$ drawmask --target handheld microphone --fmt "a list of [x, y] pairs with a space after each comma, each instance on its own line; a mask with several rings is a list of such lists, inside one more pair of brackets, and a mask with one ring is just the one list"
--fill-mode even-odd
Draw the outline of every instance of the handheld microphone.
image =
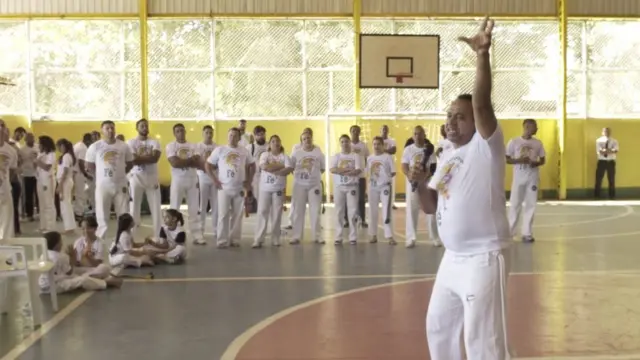
[[[426, 172], [427, 170], [427, 165], [430, 158], [434, 152], [435, 148], [433, 144], [427, 139], [425, 140], [426, 142], [425, 147], [423, 151], [423, 156], [422, 160], [420, 164], [422, 171]], [[418, 186], [418, 182], [416, 181], [412, 181], [411, 184], [411, 191], [414, 192], [416, 191]]]

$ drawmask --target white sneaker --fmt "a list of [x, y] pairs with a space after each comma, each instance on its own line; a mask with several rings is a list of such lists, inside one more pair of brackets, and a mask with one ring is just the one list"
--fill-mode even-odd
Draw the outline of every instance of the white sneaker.
[[206, 245], [207, 243], [207, 241], [203, 239], [197, 239], [192, 242], [196, 245]]
[[406, 243], [406, 248], [414, 248], [416, 244], [416, 241], [414, 240], [408, 240]]
[[442, 247], [443, 245], [440, 239], [438, 238], [434, 238], [436, 239], [432, 239], [433, 246], [436, 247]]

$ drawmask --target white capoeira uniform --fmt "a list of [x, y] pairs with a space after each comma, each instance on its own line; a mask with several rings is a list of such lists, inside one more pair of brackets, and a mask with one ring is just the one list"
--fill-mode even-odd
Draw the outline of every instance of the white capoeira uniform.
[[86, 162], [95, 164], [95, 179], [96, 183], [95, 204], [95, 209], [98, 225], [97, 236], [101, 238], [106, 234], [112, 204], [118, 217], [122, 214], [129, 212], [129, 192], [127, 175], [126, 170], [126, 164], [133, 161], [133, 155], [130, 148], [126, 143], [116, 139], [113, 144], [109, 144], [104, 140], [100, 140], [94, 143], [88, 148], [86, 156]]
[[369, 177], [369, 189], [368, 194], [370, 217], [369, 236], [377, 236], [379, 216], [379, 205], [382, 204], [383, 231], [385, 239], [393, 239], [392, 221], [393, 191], [392, 186], [396, 172], [394, 161], [392, 155], [386, 153], [379, 155], [373, 155], [368, 158], [366, 172]]
[[[154, 234], [159, 233], [162, 223], [161, 200], [161, 193], [159, 183], [158, 166], [156, 162], [152, 164], [135, 165], [132, 169], [129, 175], [129, 179], [130, 191], [132, 200], [130, 204], [130, 212], [135, 222], [136, 226], [140, 226], [141, 222], [141, 211], [143, 195], [146, 195], [147, 203], [151, 214]], [[157, 151], [161, 151], [160, 143], [157, 140], [148, 138], [144, 140], [137, 138], [128, 140], [128, 144], [132, 153], [143, 156], [150, 156]]]
[[[513, 177], [509, 202], [510, 204], [509, 218], [511, 235], [516, 237], [516, 226], [522, 209], [522, 224], [521, 235], [525, 238], [532, 238], [532, 228], [538, 195], [539, 181], [539, 167], [532, 167], [528, 164], [514, 164]], [[525, 139], [520, 136], [511, 140], [508, 144], [506, 152], [509, 157], [513, 159], [519, 159], [527, 157], [532, 161], [537, 161], [541, 158], [545, 157], [545, 151], [541, 141], [535, 138]]]
[[74, 205], [74, 215], [83, 216], [87, 209], [87, 182], [88, 180], [80, 169], [79, 160], [86, 161], [87, 146], [82, 141], [75, 144], [73, 149], [76, 159], [76, 163], [74, 167], [74, 198], [75, 196]]
[[[48, 257], [55, 264], [52, 270], [56, 288], [56, 293], [60, 294], [78, 289], [83, 289], [88, 291], [103, 290], [107, 288], [107, 284], [105, 280], [91, 276], [88, 271], [81, 275], [73, 273], [69, 274], [72, 270], [69, 256], [64, 253], [48, 250]], [[48, 274], [42, 274], [39, 279], [39, 286], [42, 292], [47, 294], [50, 290], [50, 286]]]
[[[56, 177], [58, 184], [61, 189], [62, 195], [60, 203], [60, 211], [63, 222], [64, 230], [68, 231], [76, 229], [76, 223], [72, 199], [74, 183], [73, 184], [74, 170], [73, 158], [70, 153], [63, 154], [62, 161], [58, 165]], [[67, 169], [67, 174], [63, 177], [64, 169]]]
[[[200, 213], [200, 220], [201, 239], [204, 239], [205, 228], [207, 213], [207, 204], [211, 207], [212, 230], [215, 239], [217, 236], [217, 228], [218, 216], [217, 197], [218, 189], [213, 181], [204, 170], [198, 169], [197, 174], [199, 183], [200, 195], [200, 205], [199, 209]], [[215, 142], [208, 144], [201, 142], [196, 145], [196, 154], [206, 161], [217, 146]]]
[[[266, 142], [262, 145], [257, 144], [257, 142], [252, 143], [254, 144], [249, 144], [246, 148], [249, 155], [253, 157], [255, 163], [258, 164], [261, 156], [264, 152], [268, 151], [269, 146]], [[254, 196], [258, 199], [260, 191], [259, 189], [260, 183], [260, 176], [261, 171], [258, 167], [255, 172], [254, 176], [252, 180], [252, 189]]]
[[504, 185], [505, 169], [505, 150], [503, 133], [499, 128], [486, 140], [477, 131], [469, 143], [448, 153], [427, 186], [438, 192], [437, 215], [439, 231], [446, 250], [440, 265], [433, 288], [426, 318], [427, 337], [431, 360], [459, 360], [464, 359], [460, 334], [464, 333], [464, 343], [468, 359], [509, 359], [506, 326], [506, 288], [509, 264], [505, 259], [510, 242], [509, 227], [506, 212]]
[[206, 161], [218, 169], [218, 179], [222, 185], [222, 189], [218, 189], [218, 220], [217, 231], [218, 235], [217, 242], [218, 246], [237, 245], [241, 239], [242, 235], [242, 226], [244, 203], [244, 197], [243, 184], [248, 174], [246, 172], [247, 166], [255, 163], [254, 158], [250, 156], [245, 148], [240, 146], [232, 147], [225, 145], [216, 148]]
[[325, 158], [323, 153], [318, 147], [314, 147], [311, 151], [306, 151], [301, 147], [292, 153], [291, 158], [294, 171], [294, 181], [292, 198], [293, 232], [291, 243], [295, 244], [301, 241], [303, 238], [305, 224], [306, 206], [309, 205], [309, 209], [311, 232], [314, 242], [324, 244], [321, 234], [320, 220], [322, 200], [322, 191], [321, 176], [325, 169]]
[[89, 243], [85, 237], [81, 237], [75, 241], [73, 246], [76, 254], [76, 259], [81, 260], [86, 248], [90, 246], [90, 252], [93, 258], [97, 260], [102, 260], [104, 262], [94, 267], [84, 267], [80, 264], [74, 268], [74, 274], [81, 275], [88, 274], [89, 276], [102, 279], [106, 279], [110, 276], [111, 268], [110, 266], [104, 263], [105, 258], [104, 245], [103, 241], [99, 238], [96, 238], [93, 242]]
[[18, 167], [18, 155], [14, 148], [7, 141], [0, 149], [0, 245], [3, 240], [7, 240], [14, 237], [15, 233], [14, 224], [14, 214], [12, 192], [10, 181], [10, 170], [16, 170]]
[[[284, 193], [286, 186], [286, 176], [279, 176], [261, 169], [259, 187], [260, 191], [258, 199], [258, 221], [256, 235], [254, 239], [254, 246], [262, 244], [264, 241], [270, 219], [272, 222], [271, 241], [273, 245], [280, 245], [281, 228], [280, 228], [282, 216], [284, 200]], [[259, 168], [268, 164], [282, 164], [285, 169], [292, 168], [291, 159], [283, 153], [276, 155], [269, 152], [263, 152], [259, 160]]]
[[[333, 174], [334, 192], [334, 200], [336, 211], [336, 232], [335, 245], [341, 244], [343, 240], [344, 219], [346, 212], [349, 228], [349, 234], [348, 236], [350, 243], [355, 244], [357, 241], [358, 206], [359, 184], [360, 175], [356, 176], [349, 176]], [[353, 152], [346, 154], [341, 152], [333, 156], [331, 159], [330, 169], [338, 168], [336, 169], [363, 170], [360, 155]]]
[[[395, 139], [388, 137], [387, 138], [383, 140], [385, 152], [392, 148], [392, 147], [396, 147], [396, 155], [397, 153], [397, 145]], [[396, 190], [395, 177], [391, 182], [391, 201], [393, 206], [393, 202], [394, 204], [396, 194]], [[393, 159], [395, 165], [395, 154], [393, 155], [389, 154], [392, 158]], [[394, 169], [394, 174], [396, 171], [394, 167]]]
[[56, 230], [55, 188], [55, 181], [53, 175], [55, 171], [55, 152], [51, 152], [46, 154], [40, 153], [39, 158], [46, 164], [51, 165], [51, 168], [47, 171], [38, 166], [37, 171], [37, 192], [39, 207], [40, 229], [44, 231], [52, 231]]
[[[174, 229], [170, 229], [167, 225], [163, 225], [158, 236], [154, 240], [155, 243], [161, 245], [166, 245], [168, 252], [158, 256], [171, 263], [186, 259], [186, 234], [182, 227], [178, 225]], [[151, 250], [162, 249], [151, 245], [145, 245], [145, 247]]]
[[109, 250], [109, 262], [112, 267], [134, 267], [138, 268], [142, 266], [143, 263], [151, 261], [147, 255], [139, 256], [135, 256], [128, 253], [129, 251], [133, 250], [133, 239], [130, 233], [126, 232], [122, 232], [119, 239], [113, 242]]
[[[415, 244], [417, 237], [417, 232], [420, 210], [419, 197], [417, 192], [412, 192], [411, 181], [406, 177], [405, 185], [405, 189], [407, 196], [406, 229], [406, 243], [407, 247], [411, 247]], [[419, 147], [414, 143], [404, 149], [402, 157], [402, 164], [407, 164], [410, 169], [421, 165], [424, 155], [424, 147]], [[431, 240], [435, 243], [439, 242], [435, 216], [433, 215], [427, 215], [427, 222]], [[430, 159], [426, 165], [427, 171], [430, 166]]]
[[[183, 200], [186, 199], [188, 210], [188, 229], [194, 241], [200, 241], [202, 233], [200, 226], [200, 220], [198, 214], [200, 207], [200, 193], [197, 173], [195, 168], [191, 167], [185, 168], [177, 168], [171, 167], [171, 173], [172, 177], [170, 191], [170, 204], [171, 208], [179, 211]], [[188, 142], [181, 143], [174, 141], [166, 146], [166, 154], [167, 158], [171, 158], [175, 156], [181, 159], [193, 158], [196, 154], [196, 145]]]

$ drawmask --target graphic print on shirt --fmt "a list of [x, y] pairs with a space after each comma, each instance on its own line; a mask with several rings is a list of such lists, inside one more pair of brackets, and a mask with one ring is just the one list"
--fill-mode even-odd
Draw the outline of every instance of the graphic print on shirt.
[[[338, 163], [338, 169], [350, 170], [354, 170], [355, 168], [355, 160], [351, 159], [341, 159]], [[340, 184], [348, 184], [350, 181], [350, 176], [340, 175]]]
[[436, 186], [436, 190], [439, 195], [438, 205], [436, 213], [436, 220], [439, 227], [441, 225], [442, 213], [447, 210], [447, 201], [450, 197], [449, 188], [451, 181], [459, 171], [460, 167], [464, 164], [464, 160], [461, 157], [455, 156], [448, 160], [444, 166], [438, 171], [442, 173], [437, 176], [441, 176]]
[[[275, 157], [269, 154], [266, 160], [266, 165], [275, 164], [280, 164], [284, 165], [284, 159], [283, 157], [282, 161], [277, 158], [279, 157]], [[266, 172], [267, 176], [266, 181], [267, 184], [275, 184], [277, 180], [277, 176], [271, 173]]]
[[[518, 152], [519, 152], [519, 159], [530, 158], [533, 149], [527, 145], [522, 145], [524, 146], [521, 146]], [[529, 168], [529, 164], [520, 164], [517, 166], [521, 169], [525, 169]]]
[[380, 174], [382, 170], [384, 165], [382, 161], [374, 160], [370, 165], [370, 180], [371, 186], [376, 186], [381, 185], [383, 184], [378, 184], [378, 181], [380, 177]]
[[10, 164], [8, 163], [10, 162], [9, 157], [5, 154], [0, 153], [0, 187], [6, 180], [7, 182], [6, 176], [8, 176], [8, 172]]
[[117, 162], [119, 158], [119, 153], [114, 150], [108, 150], [103, 153], [102, 159], [103, 157], [103, 162], [105, 166], [104, 169], [104, 178], [113, 178]]
[[230, 152], [225, 155], [224, 161], [228, 167], [227, 172], [227, 177], [230, 178], [235, 178], [236, 173], [239, 171], [240, 159], [241, 159], [239, 154], [234, 152]]
[[315, 158], [313, 157], [303, 157], [300, 161], [299, 169], [300, 168], [299, 174], [299, 178], [303, 180], [309, 180], [315, 164]]

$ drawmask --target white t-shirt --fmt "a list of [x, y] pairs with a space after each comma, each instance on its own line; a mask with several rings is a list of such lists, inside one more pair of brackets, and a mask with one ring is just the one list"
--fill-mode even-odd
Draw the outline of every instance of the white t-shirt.
[[22, 161], [22, 177], [35, 177], [37, 173], [36, 168], [35, 161], [38, 155], [38, 150], [34, 147], [25, 146], [19, 149], [19, 154]]
[[[359, 169], [362, 170], [361, 156], [353, 152], [348, 154], [340, 153], [334, 155], [331, 159], [331, 163], [330, 168], [346, 169], [353, 170]], [[334, 186], [343, 187], [347, 187], [354, 186], [358, 185], [359, 179], [362, 176], [348, 176], [336, 174], [333, 174], [334, 182]]]
[[177, 225], [175, 229], [171, 230], [165, 224], [161, 228], [160, 233], [158, 239], [158, 243], [162, 244], [166, 243], [170, 250], [178, 245], [185, 245], [186, 241], [186, 233], [181, 226]]
[[227, 190], [241, 190], [246, 177], [246, 167], [251, 164], [255, 163], [254, 159], [249, 154], [244, 147], [238, 146], [234, 148], [224, 145], [216, 148], [207, 160], [207, 162], [217, 167], [218, 169], [218, 178], [222, 185], [222, 189]]
[[[133, 249], [133, 240], [130, 233], [126, 232], [122, 232], [119, 239], [117, 243], [114, 241], [110, 249], [110, 255], [114, 255], [123, 254]], [[114, 246], [116, 250], [114, 254], [113, 252]]]
[[250, 144], [246, 147], [247, 153], [253, 157], [255, 162], [259, 161], [261, 156], [264, 152], [268, 151], [269, 146], [267, 142], [266, 141], [263, 145], [259, 145], [255, 141], [254, 144]]
[[454, 150], [454, 144], [446, 138], [443, 138], [438, 141], [434, 154], [435, 152], [436, 154], [438, 149], [442, 148], [442, 152], [438, 155], [438, 160], [442, 160], [443, 156], [446, 156], [447, 153], [453, 150]]
[[394, 176], [396, 172], [394, 161], [392, 156], [386, 152], [380, 155], [373, 155], [368, 158], [366, 172], [369, 177], [370, 188], [378, 190], [392, 184]]
[[598, 160], [615, 161], [617, 157], [617, 153], [611, 153], [606, 156], [600, 154], [600, 150], [603, 149], [615, 150], [619, 150], [619, 146], [618, 141], [610, 137], [602, 136], [596, 140], [596, 149]]
[[126, 143], [116, 139], [115, 143], [109, 144], [104, 140], [100, 140], [92, 144], [88, 149], [86, 155], [86, 162], [95, 164], [96, 172], [95, 177], [96, 185], [106, 184], [107, 185], [120, 185], [127, 184], [126, 169], [126, 162], [133, 162], [133, 155], [130, 148]]
[[76, 160], [75, 170], [79, 172], [80, 172], [79, 161], [80, 160], [85, 161], [86, 159], [86, 154], [88, 149], [86, 145], [82, 141], [75, 144], [73, 149]]
[[439, 234], [445, 247], [449, 250], [464, 254], [475, 254], [499, 250], [508, 246], [510, 242], [509, 226], [506, 214], [506, 205], [504, 180], [505, 176], [505, 150], [503, 134], [499, 126], [492, 136], [486, 140], [477, 132], [469, 143], [451, 152], [449, 156], [431, 179], [428, 186], [438, 192], [437, 217]]
[[[7, 196], [11, 196], [10, 171], [11, 169], [16, 170], [18, 165], [18, 156], [16, 150], [12, 146], [5, 142], [5, 143], [0, 149], [0, 196], [6, 198]], [[0, 201], [6, 201], [5, 199]]]
[[67, 178], [72, 178], [74, 169], [73, 158], [70, 153], [67, 153], [63, 155], [61, 163], [58, 164], [57, 169], [56, 177], [58, 181], [58, 182], [62, 182], [63, 178], [62, 177], [64, 169], [68, 169], [67, 176]]
[[[214, 150], [218, 146], [214, 141], [210, 144], [206, 144], [203, 142], [199, 142], [201, 143], [196, 144], [196, 153], [203, 159], [208, 159]], [[202, 182], [203, 178], [206, 182], [211, 183], [213, 182], [209, 177], [204, 170], [198, 169], [197, 172]]]
[[322, 173], [325, 169], [325, 157], [321, 150], [317, 147], [310, 151], [305, 151], [301, 146], [301, 148], [293, 152], [291, 156], [291, 160], [294, 171], [295, 183], [306, 186], [318, 186], [321, 182], [321, 177]]
[[[141, 140], [137, 138], [133, 138], [128, 141], [128, 146], [130, 147], [132, 154], [135, 154], [139, 156], [148, 156], [152, 155], [156, 151], [161, 151], [160, 143], [156, 140], [147, 138], [146, 140]], [[136, 165], [132, 168], [132, 173], [141, 173], [149, 179], [158, 179], [158, 170], [157, 163], [152, 164]]]
[[[286, 186], [286, 176], [278, 176], [266, 171], [261, 171], [260, 176], [260, 191], [271, 192], [283, 191]], [[283, 164], [285, 168], [292, 168], [291, 159], [283, 153], [276, 156], [269, 152], [263, 152], [259, 160], [259, 166], [276, 163]]]
[[[83, 236], [75, 241], [73, 246], [76, 253], [76, 258], [79, 262], [82, 258], [83, 254], [85, 250], [89, 245], [87, 240]], [[103, 243], [100, 238], [96, 238], [96, 239], [91, 245], [90, 252], [94, 259], [98, 260], [102, 260], [103, 254]]]
[[[415, 144], [411, 144], [403, 150], [403, 153], [401, 161], [402, 164], [408, 164], [410, 170], [421, 164], [423, 160], [425, 147], [419, 147]], [[428, 171], [428, 169], [431, 163], [431, 157], [427, 162], [426, 166]], [[407, 178], [407, 182], [409, 181]]]
[[389, 137], [383, 140], [384, 150], [387, 151], [393, 147], [397, 147], [395, 139]]
[[53, 176], [55, 169], [55, 152], [51, 152], [46, 154], [44, 153], [40, 153], [39, 156], [44, 163], [52, 166], [48, 171], [43, 169], [40, 167], [37, 168], [37, 180], [39, 184], [49, 184]]
[[[360, 157], [360, 163], [363, 167], [366, 166], [366, 159], [369, 155], [369, 150], [366, 143], [361, 141], [356, 144], [352, 142], [351, 146], [352, 152], [359, 155]], [[363, 171], [359, 177], [364, 179], [366, 175]]]
[[[57, 252], [58, 251], [47, 250], [48, 254], [49, 261], [53, 262], [53, 269], [52, 267], [54, 281], [57, 282], [64, 279], [70, 277], [69, 273], [72, 269], [69, 256], [65, 253]], [[47, 274], [42, 274], [39, 278], [38, 283], [41, 290], [48, 291], [50, 286], [49, 280]]]
[[251, 144], [251, 134], [247, 132], [245, 132], [240, 136], [240, 140], [239, 141], [238, 146], [245, 147], [245, 148], [249, 145]]
[[[166, 147], [166, 155], [168, 159], [175, 156], [181, 159], [187, 159], [193, 157], [196, 153], [196, 145], [188, 142], [183, 143], [179, 143], [176, 141], [169, 143]], [[191, 179], [196, 178], [197, 174], [195, 168], [191, 167], [185, 168], [179, 168], [171, 167], [172, 180]]]
[[[509, 141], [506, 150], [506, 155], [513, 159], [529, 158], [532, 161], [538, 161], [540, 158], [545, 157], [545, 151], [542, 142], [538, 139], [533, 138], [529, 139], [525, 139], [521, 137], [516, 137]], [[519, 182], [525, 181], [530, 179], [537, 181], [539, 178], [539, 167], [532, 167], [528, 164], [514, 164], [514, 175], [513, 180]]]

